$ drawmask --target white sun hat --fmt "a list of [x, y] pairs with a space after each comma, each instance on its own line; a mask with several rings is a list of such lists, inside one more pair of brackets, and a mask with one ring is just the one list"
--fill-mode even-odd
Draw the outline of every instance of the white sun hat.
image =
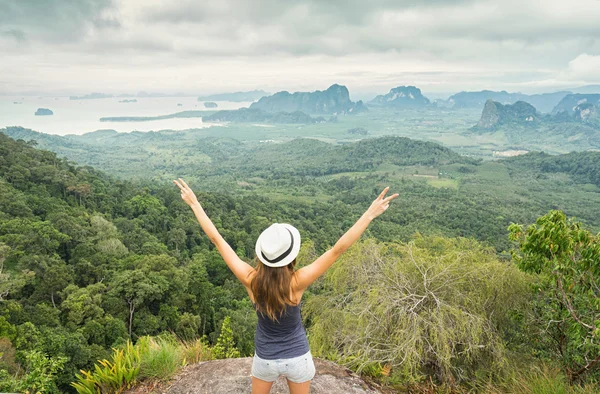
[[301, 240], [299, 231], [293, 225], [282, 223], [274, 223], [260, 234], [256, 243], [256, 255], [261, 262], [266, 265], [272, 267], [282, 267], [287, 265], [295, 259], [300, 249]]

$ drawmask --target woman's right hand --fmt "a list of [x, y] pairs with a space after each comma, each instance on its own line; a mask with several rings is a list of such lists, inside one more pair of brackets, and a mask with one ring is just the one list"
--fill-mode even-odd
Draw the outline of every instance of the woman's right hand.
[[366, 212], [366, 215], [372, 220], [381, 215], [384, 211], [388, 209], [391, 201], [399, 196], [397, 193], [390, 196], [386, 197], [385, 196], [389, 190], [389, 187], [386, 187], [381, 193], [373, 202]]

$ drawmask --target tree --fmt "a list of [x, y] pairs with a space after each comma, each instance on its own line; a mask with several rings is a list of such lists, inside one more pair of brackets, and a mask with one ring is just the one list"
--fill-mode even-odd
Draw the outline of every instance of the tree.
[[230, 323], [230, 318], [228, 315], [223, 321], [221, 328], [221, 331], [216, 344], [213, 348], [213, 353], [216, 359], [228, 358], [233, 358], [240, 357], [240, 351], [236, 348]]
[[509, 227], [511, 240], [518, 242], [518, 249], [513, 250], [513, 257], [523, 271], [537, 274], [536, 292], [538, 296], [534, 328], [544, 338], [546, 332], [551, 332], [551, 342], [562, 361], [571, 382], [581, 378], [587, 373], [598, 367], [600, 359], [600, 237], [582, 228], [581, 224], [568, 219], [562, 211], [554, 210], [537, 219], [536, 223], [524, 229], [521, 225], [513, 224]]
[[[148, 275], [141, 269], [136, 269], [119, 272], [116, 276], [114, 280], [111, 284], [112, 288], [111, 292], [119, 296], [120, 298], [125, 300], [129, 308], [128, 331], [131, 338], [133, 325], [134, 313], [138, 308], [146, 303], [160, 298], [168, 286], [167, 279], [163, 277], [159, 278], [153, 278]], [[157, 281], [152, 279], [160, 279]]]
[[10, 276], [3, 272], [4, 268], [4, 262], [10, 251], [9, 247], [3, 243], [0, 242], [0, 301], [3, 301], [9, 294], [11, 286]]

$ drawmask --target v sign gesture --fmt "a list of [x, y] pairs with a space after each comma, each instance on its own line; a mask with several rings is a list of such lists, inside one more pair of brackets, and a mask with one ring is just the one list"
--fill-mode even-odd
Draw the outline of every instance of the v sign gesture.
[[200, 204], [199, 203], [195, 194], [187, 184], [182, 178], [179, 178], [179, 181], [175, 180], [173, 181], [179, 188], [181, 192], [181, 196], [184, 201], [188, 205], [191, 207], [196, 204]]
[[372, 203], [366, 213], [369, 217], [372, 220], [381, 215], [384, 211], [388, 209], [391, 201], [399, 196], [399, 194], [394, 194], [385, 198], [385, 196], [389, 190], [389, 187], [386, 187], [380, 194]]
[[389, 205], [392, 200], [398, 197], [398, 193], [385, 197], [390, 187], [386, 187], [376, 199], [372, 203], [368, 209], [358, 220], [336, 243], [333, 248], [327, 251], [311, 264], [300, 269], [296, 273], [297, 281], [296, 283], [297, 289], [302, 290], [306, 288], [311, 284], [329, 268], [353, 243], [357, 241], [366, 229], [372, 220], [380, 215], [389, 208]]

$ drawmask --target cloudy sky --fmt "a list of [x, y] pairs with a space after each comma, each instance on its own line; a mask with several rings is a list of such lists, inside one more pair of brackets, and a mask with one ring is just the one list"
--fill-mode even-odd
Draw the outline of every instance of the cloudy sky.
[[600, 0], [470, 0], [179, 0], [0, 0], [0, 94], [27, 93], [83, 94], [94, 91], [107, 93], [176, 92], [195, 94], [262, 88], [268, 91], [324, 89], [334, 83], [347, 84], [353, 97], [384, 92], [397, 85], [415, 85], [428, 93], [488, 89], [529, 92], [540, 92], [600, 83]]

